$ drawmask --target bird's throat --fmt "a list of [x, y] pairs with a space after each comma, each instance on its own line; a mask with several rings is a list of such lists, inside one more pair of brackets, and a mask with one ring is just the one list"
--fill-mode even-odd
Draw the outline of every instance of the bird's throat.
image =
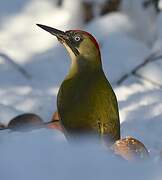
[[69, 46], [65, 43], [62, 44], [65, 46], [65, 47], [68, 53], [71, 60], [71, 64], [70, 69], [67, 76], [66, 75], [66, 79], [70, 79], [77, 76], [84, 76], [92, 73], [93, 75], [94, 71], [97, 71], [101, 69], [102, 71], [102, 66], [100, 58], [100, 56], [85, 56], [84, 54], [84, 57], [81, 53], [77, 55], [76, 55]]
[[74, 77], [90, 76], [92, 75], [92, 77], [95, 73], [96, 72], [100, 71], [101, 69], [102, 71], [102, 67], [99, 68], [99, 67], [96, 68], [89, 63], [85, 61], [87, 60], [82, 59], [74, 58], [76, 59], [72, 59], [71, 62], [71, 66], [67, 76], [66, 75], [66, 80], [67, 78], [70, 79]]
[[81, 74], [79, 67], [79, 66], [76, 59], [73, 58], [71, 61], [71, 65], [68, 73], [66, 77], [66, 79], [70, 79], [77, 76]]

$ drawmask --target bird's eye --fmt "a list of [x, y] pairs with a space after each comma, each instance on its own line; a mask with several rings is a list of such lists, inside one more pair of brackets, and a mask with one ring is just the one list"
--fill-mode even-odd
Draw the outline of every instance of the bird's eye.
[[74, 40], [78, 42], [78, 40], [79, 42], [81, 38], [80, 37], [80, 36], [76, 36], [75, 35]]

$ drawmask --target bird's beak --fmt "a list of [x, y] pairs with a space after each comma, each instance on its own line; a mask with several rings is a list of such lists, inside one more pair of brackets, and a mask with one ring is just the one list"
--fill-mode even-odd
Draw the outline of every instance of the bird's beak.
[[79, 55], [79, 51], [74, 47], [73, 47], [72, 43], [71, 43], [68, 35], [63, 31], [50, 27], [45, 25], [39, 24], [36, 25], [48, 32], [57, 37], [57, 38], [60, 42], [64, 44], [64, 43], [68, 45], [76, 56]]
[[61, 40], [61, 42], [66, 40], [67, 38], [68, 40], [67, 34], [66, 36], [65, 32], [62, 31], [48, 26], [40, 24], [38, 24], [36, 25], [48, 32], [57, 37], [60, 42]]

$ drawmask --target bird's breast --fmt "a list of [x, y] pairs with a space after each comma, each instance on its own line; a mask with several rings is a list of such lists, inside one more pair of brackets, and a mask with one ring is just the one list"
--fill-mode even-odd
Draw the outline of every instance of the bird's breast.
[[61, 121], [66, 130], [71, 131], [82, 131], [87, 130], [88, 132], [92, 130], [100, 134], [108, 133], [113, 134], [114, 129], [118, 124], [118, 110], [113, 111], [113, 104], [111, 98], [114, 94], [111, 88], [105, 79], [95, 76], [83, 78], [79, 77], [78, 78], [65, 80], [62, 84], [59, 91], [57, 101], [58, 109], [61, 119]]

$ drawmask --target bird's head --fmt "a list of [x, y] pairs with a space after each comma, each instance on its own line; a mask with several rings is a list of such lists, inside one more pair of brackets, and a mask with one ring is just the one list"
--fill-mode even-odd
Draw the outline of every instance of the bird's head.
[[100, 51], [99, 46], [96, 40], [90, 33], [80, 30], [71, 30], [65, 31], [65, 32], [51, 27], [39, 24], [37, 24], [38, 26], [55, 36], [56, 36], [59, 41], [64, 45], [68, 52], [72, 60], [81, 66], [88, 65], [94, 67], [99, 67], [101, 66], [101, 62]]

